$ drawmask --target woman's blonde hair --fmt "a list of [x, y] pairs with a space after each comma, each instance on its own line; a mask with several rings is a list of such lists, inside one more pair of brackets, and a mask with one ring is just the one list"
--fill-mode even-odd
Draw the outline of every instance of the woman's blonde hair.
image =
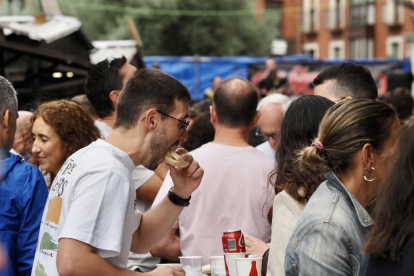
[[318, 147], [309, 145], [297, 153], [297, 163], [300, 170], [311, 171], [321, 174], [331, 170], [337, 175], [344, 173], [353, 168], [353, 157], [355, 153], [368, 143], [372, 145], [375, 150], [382, 151], [385, 142], [390, 136], [390, 126], [397, 120], [396, 115], [392, 108], [385, 104], [374, 100], [346, 100], [331, 107], [324, 116], [319, 127], [318, 136], [314, 141], [323, 145]]

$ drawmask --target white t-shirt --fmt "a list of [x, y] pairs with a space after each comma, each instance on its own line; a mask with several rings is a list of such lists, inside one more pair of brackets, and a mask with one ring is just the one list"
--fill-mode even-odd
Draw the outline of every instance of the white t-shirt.
[[268, 141], [265, 142], [257, 146], [256, 147], [257, 150], [267, 155], [270, 159], [275, 160], [275, 155], [276, 153], [274, 149], [273, 149]]
[[104, 122], [97, 120], [95, 120], [94, 123], [97, 128], [98, 128], [101, 133], [101, 135], [102, 139], [106, 139], [112, 131], [112, 129], [109, 125]]
[[122, 268], [126, 267], [132, 239], [132, 235], [139, 226], [142, 214], [136, 207], [136, 194], [131, 173], [135, 167], [129, 156], [121, 150], [98, 138], [97, 141], [78, 151], [68, 158], [57, 175], [51, 187], [47, 203], [44, 210], [39, 233], [39, 238], [32, 270], [32, 276], [44, 275], [51, 276], [58, 276], [56, 264], [56, 256], [59, 249], [59, 238], [71, 238], [90, 245], [97, 249], [96, 253], [108, 262], [117, 267]]
[[[136, 270], [138, 267], [142, 272], [147, 272], [151, 271], [156, 268], [156, 264], [158, 264], [161, 262], [161, 258], [152, 256], [153, 255], [149, 252], [145, 254], [138, 254], [130, 252], [129, 259], [127, 265], [127, 269], [132, 270]], [[137, 196], [137, 209], [144, 213], [151, 208], [152, 203], [144, 199]], [[134, 183], [141, 183], [141, 182], [145, 183], [149, 178], [143, 180], [143, 177], [147, 177], [147, 175], [137, 168], [132, 172]], [[147, 170], [151, 172], [153, 171]], [[146, 169], [145, 167], [142, 168]]]
[[[179, 227], [180, 233], [180, 247], [183, 256], [204, 256], [204, 264], [208, 264], [208, 257], [223, 255], [222, 240], [223, 232], [227, 230], [242, 230], [243, 234], [252, 235], [268, 243], [271, 237], [271, 226], [267, 220], [268, 209], [273, 205], [274, 194], [273, 190], [267, 183], [268, 176], [275, 163], [253, 147], [240, 147], [230, 146], [213, 143], [208, 143], [190, 153], [199, 163], [205, 172], [199, 188], [192, 195], [190, 205], [183, 210], [178, 219], [178, 224], [175, 228]], [[153, 206], [161, 202], [173, 184], [171, 178], [168, 173], [154, 202]]]
[[[138, 189], [154, 175], [154, 172], [148, 169], [141, 165], [137, 165], [132, 173], [135, 187], [135, 189]], [[101, 121], [95, 120], [94, 125], [99, 129], [101, 133], [102, 139], [106, 139], [108, 135], [112, 132], [112, 128], [107, 124], [106, 123]], [[139, 202], [138, 201], [139, 209], [141, 212], [145, 212], [144, 208], [140, 208], [140, 207], [144, 207], [144, 205], [149, 203]]]
[[[139, 267], [142, 271], [147, 272], [153, 270], [156, 266], [157, 263], [160, 263], [161, 259], [157, 257], [153, 257], [149, 252], [145, 254], [137, 254], [130, 252], [130, 260], [128, 261], [127, 268], [131, 270], [134, 270]], [[141, 165], [135, 167], [132, 173], [135, 189], [139, 188], [151, 178], [155, 173]], [[104, 122], [95, 119], [95, 126], [100, 130], [102, 138], [105, 139], [112, 132], [112, 128]], [[137, 197], [137, 201], [136, 202], [138, 210], [144, 213], [151, 207], [151, 203], [141, 198]]]

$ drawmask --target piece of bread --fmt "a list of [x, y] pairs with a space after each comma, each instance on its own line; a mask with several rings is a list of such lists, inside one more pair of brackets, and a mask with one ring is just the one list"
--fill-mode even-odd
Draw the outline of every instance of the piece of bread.
[[208, 264], [202, 267], [202, 273], [207, 274], [211, 274], [211, 271], [210, 264]]
[[177, 167], [184, 168], [189, 166], [189, 162], [184, 160], [182, 157], [173, 150], [171, 149], [169, 149], [166, 153], [165, 158], [165, 162], [172, 166]]

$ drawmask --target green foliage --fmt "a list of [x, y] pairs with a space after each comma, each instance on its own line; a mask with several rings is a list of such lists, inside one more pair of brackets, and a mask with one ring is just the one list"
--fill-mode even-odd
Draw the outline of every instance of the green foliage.
[[254, 16], [253, 1], [249, 0], [116, 0], [59, 0], [64, 14], [77, 17], [82, 21], [84, 32], [93, 40], [132, 39], [126, 21], [126, 17], [132, 17], [139, 31], [144, 44], [143, 50], [145, 55], [191, 55], [195, 54], [217, 56], [251, 55], [256, 56], [265, 56], [270, 54], [270, 42], [279, 35], [277, 27], [281, 17], [279, 12], [267, 12], [260, 21]]
[[201, 55], [224, 56], [244, 55], [265, 56], [270, 54], [270, 42], [278, 35], [276, 27], [279, 18], [278, 13], [268, 14], [260, 21], [254, 15], [253, 8], [250, 0], [130, 0], [96, 0], [91, 2], [103, 4], [154, 10], [187, 11], [207, 11], [214, 10], [223, 11], [252, 10], [245, 15], [213, 16], [199, 16], [147, 14], [136, 14], [126, 8], [126, 13], [107, 10], [92, 10], [87, 8], [71, 7], [70, 3], [62, 5], [66, 14], [78, 17], [83, 22], [84, 30], [89, 37], [94, 40], [115, 39], [132, 39], [126, 23], [126, 17], [131, 16], [134, 20], [144, 43], [144, 54], [149, 55], [192, 55], [197, 53]]

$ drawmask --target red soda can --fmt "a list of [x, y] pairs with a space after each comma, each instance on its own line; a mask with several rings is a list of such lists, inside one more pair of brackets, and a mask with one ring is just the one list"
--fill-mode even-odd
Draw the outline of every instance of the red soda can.
[[246, 252], [245, 243], [244, 237], [241, 231], [242, 230], [229, 230], [223, 233], [222, 241], [223, 249], [224, 253], [235, 253]]

